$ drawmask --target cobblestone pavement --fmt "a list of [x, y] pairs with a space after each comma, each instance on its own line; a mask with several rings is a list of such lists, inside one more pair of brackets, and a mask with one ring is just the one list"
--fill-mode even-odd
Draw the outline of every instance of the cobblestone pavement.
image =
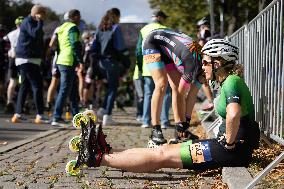
[[[71, 137], [79, 134], [79, 130], [60, 130], [55, 133], [27, 144], [0, 155], [0, 188], [10, 189], [15, 188], [196, 188], [195, 175], [191, 172], [187, 170], [169, 169], [163, 169], [153, 173], [143, 174], [135, 174], [116, 169], [103, 167], [85, 169], [81, 178], [65, 176], [65, 166], [68, 161], [75, 158], [77, 154], [70, 151], [68, 147], [68, 142]], [[117, 126], [108, 126], [103, 128], [105, 133], [108, 135], [107, 139], [114, 148], [119, 148], [146, 147], [148, 139], [151, 129], [140, 128], [140, 124], [135, 119], [135, 115], [134, 108], [128, 108], [127, 112], [114, 112], [114, 118], [117, 122]], [[164, 131], [166, 138], [170, 139], [173, 134], [174, 130], [170, 128]], [[212, 183], [214, 179], [207, 177], [206, 183]], [[203, 188], [207, 188], [205, 184]]]

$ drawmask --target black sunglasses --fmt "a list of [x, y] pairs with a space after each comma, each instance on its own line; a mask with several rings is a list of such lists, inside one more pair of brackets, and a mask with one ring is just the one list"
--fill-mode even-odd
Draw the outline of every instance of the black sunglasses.
[[210, 64], [212, 65], [213, 62], [213, 64], [217, 63], [213, 58], [211, 61], [207, 61], [203, 59], [202, 60], [202, 65], [207, 66]]

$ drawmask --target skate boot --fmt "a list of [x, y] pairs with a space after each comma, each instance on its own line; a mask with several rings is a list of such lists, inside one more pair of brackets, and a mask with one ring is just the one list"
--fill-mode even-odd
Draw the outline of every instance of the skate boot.
[[84, 167], [99, 167], [102, 157], [104, 153], [108, 153], [111, 149], [110, 145], [105, 141], [106, 135], [102, 132], [102, 128], [100, 124], [96, 124], [96, 117], [93, 111], [88, 110], [83, 113], [80, 113], [74, 116], [76, 120], [73, 120], [73, 124], [76, 123], [76, 128], [80, 128], [82, 132], [80, 136], [76, 136], [71, 139], [69, 143], [69, 149], [74, 152], [78, 152], [79, 154], [76, 160], [72, 160], [67, 163], [66, 167], [66, 171], [67, 175], [72, 176], [78, 176], [80, 173], [80, 168]]
[[67, 163], [65, 170], [68, 176], [78, 176], [80, 173], [80, 168], [85, 167], [83, 166], [90, 167], [96, 167], [100, 166], [101, 159], [104, 152], [102, 152], [98, 144], [98, 127], [94, 124], [92, 124], [90, 120], [86, 117], [87, 121], [88, 122], [80, 121], [81, 135], [76, 137], [74, 137], [70, 140], [69, 145], [70, 150], [79, 152], [77, 157], [76, 160], [72, 160]]
[[[196, 135], [195, 135], [189, 131], [188, 132], [189, 124], [188, 122], [180, 122], [182, 123], [178, 123], [175, 125], [175, 129], [174, 138], [169, 141], [169, 144], [175, 144], [183, 142], [189, 140], [196, 140], [200, 138]], [[180, 137], [179, 134], [181, 133], [185, 133], [185, 137]]]
[[148, 148], [157, 148], [157, 147], [162, 145], [166, 143], [167, 143], [167, 141], [164, 137], [162, 132], [161, 127], [160, 125], [156, 125], [158, 126], [154, 126], [154, 127], [151, 134], [150, 139], [148, 142]]

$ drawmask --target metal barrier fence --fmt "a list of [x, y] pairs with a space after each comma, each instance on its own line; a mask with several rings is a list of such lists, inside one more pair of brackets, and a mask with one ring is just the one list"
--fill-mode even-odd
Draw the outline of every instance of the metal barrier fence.
[[245, 79], [252, 93], [253, 100], [255, 105], [255, 111], [256, 119], [260, 124], [262, 130], [267, 136], [284, 145], [284, 84], [284, 67], [283, 62], [284, 58], [283, 47], [283, 0], [275, 0], [262, 11], [250, 22], [227, 38], [239, 47], [239, 63], [244, 64], [244, 71]]

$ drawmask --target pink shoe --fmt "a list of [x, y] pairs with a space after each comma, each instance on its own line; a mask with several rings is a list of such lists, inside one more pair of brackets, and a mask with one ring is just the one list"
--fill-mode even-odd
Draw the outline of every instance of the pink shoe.
[[214, 109], [214, 104], [213, 103], [209, 103], [205, 105], [202, 107], [203, 112], [204, 111], [210, 111]]

